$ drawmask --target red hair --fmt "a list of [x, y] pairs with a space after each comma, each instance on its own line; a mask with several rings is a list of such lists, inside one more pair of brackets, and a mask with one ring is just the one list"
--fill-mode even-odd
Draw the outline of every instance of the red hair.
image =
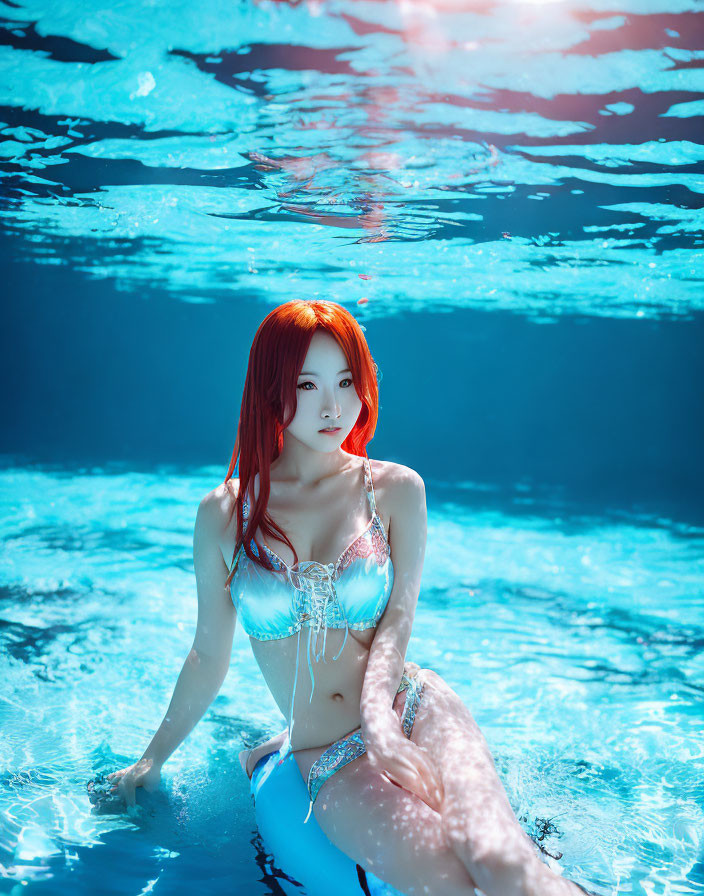
[[[279, 456], [283, 447], [283, 433], [295, 415], [297, 404], [296, 386], [313, 334], [322, 328], [335, 338], [347, 359], [355, 389], [363, 404], [358, 418], [342, 446], [345, 451], [360, 456], [366, 455], [366, 446], [373, 436], [378, 418], [378, 371], [359, 323], [347, 309], [331, 301], [294, 299], [278, 306], [264, 318], [254, 337], [250, 352], [234, 449], [224, 482], [226, 486], [234, 471], [239, 457], [239, 487], [235, 505], [237, 517], [237, 537], [226, 585], [228, 589], [234, 571], [233, 562], [242, 544], [248, 557], [268, 569], [274, 569], [268, 557], [256, 542], [260, 559], [252, 551], [253, 534], [260, 528], [265, 536], [273, 536], [288, 544], [294, 555], [294, 563], [298, 562], [296, 551], [283, 530], [278, 527], [266, 512], [270, 491], [270, 463]], [[260, 477], [259, 492], [256, 502], [250, 501], [247, 532], [243, 536], [243, 498], [258, 472]]]

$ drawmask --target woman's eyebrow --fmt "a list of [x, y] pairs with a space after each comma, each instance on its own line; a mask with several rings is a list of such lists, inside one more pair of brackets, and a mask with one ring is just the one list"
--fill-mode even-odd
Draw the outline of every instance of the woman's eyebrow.
[[[303, 375], [310, 376], [319, 376], [319, 374], [315, 372], [305, 371], [301, 371], [299, 376]], [[336, 375], [347, 372], [351, 372], [350, 368], [345, 368], [337, 373]]]

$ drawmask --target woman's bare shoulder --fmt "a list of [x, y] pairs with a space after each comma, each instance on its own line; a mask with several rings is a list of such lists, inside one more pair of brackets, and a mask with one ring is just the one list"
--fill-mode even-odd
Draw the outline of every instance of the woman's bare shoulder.
[[409, 466], [391, 461], [370, 459], [375, 490], [382, 492], [387, 506], [391, 512], [395, 503], [399, 501], [403, 502], [404, 496], [411, 492], [424, 489], [424, 481], [418, 472]]
[[221, 531], [225, 530], [233, 517], [239, 486], [239, 479], [231, 478], [221, 483], [204, 496], [200, 503], [200, 508], [213, 526]]

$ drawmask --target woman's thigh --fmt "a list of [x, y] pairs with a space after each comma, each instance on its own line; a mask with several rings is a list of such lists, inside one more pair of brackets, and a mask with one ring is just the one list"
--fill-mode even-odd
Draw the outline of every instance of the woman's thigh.
[[419, 673], [424, 685], [423, 697], [413, 727], [412, 740], [427, 751], [434, 766], [440, 774], [444, 792], [442, 811], [442, 825], [449, 843], [463, 859], [470, 872], [476, 867], [475, 878], [477, 882], [482, 878], [481, 867], [499, 865], [510, 859], [527, 868], [535, 864], [538, 857], [533, 843], [518, 822], [498, 773], [487, 742], [468, 708], [452, 688], [434, 670], [424, 669]]
[[[367, 755], [363, 754], [340, 769], [325, 781], [314, 804], [313, 812], [322, 830], [334, 844], [363, 867], [404, 893], [437, 896], [475, 896], [474, 884], [465, 866], [459, 859], [447, 839], [441, 816], [414, 794], [395, 784], [371, 767]], [[393, 705], [400, 724], [405, 702], [406, 690], [396, 695]], [[419, 667], [408, 664], [406, 671], [413, 674]], [[419, 707], [411, 736], [412, 741], [420, 711]], [[301, 769], [306, 771], [311, 761], [306, 761]]]
[[449, 844], [443, 828], [441, 816], [415, 795], [391, 782], [372, 768], [365, 754], [346, 765], [325, 781], [313, 806], [315, 818], [328, 839], [357, 863], [404, 894], [427, 894], [431, 896], [476, 896], [470, 875]]

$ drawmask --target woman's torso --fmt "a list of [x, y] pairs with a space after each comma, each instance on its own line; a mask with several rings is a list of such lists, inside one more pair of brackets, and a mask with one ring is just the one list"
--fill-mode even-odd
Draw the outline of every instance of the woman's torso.
[[[292, 748], [307, 767], [326, 746], [360, 726], [360, 699], [371, 642], [394, 580], [388, 541], [391, 519], [384, 483], [385, 464], [375, 461], [366, 477], [362, 458], [350, 470], [335, 477], [303, 502], [277, 499], [273, 482], [267, 512], [288, 535], [298, 552], [299, 567], [293, 567], [293, 554], [286, 544], [272, 538], [265, 543], [259, 531], [256, 538], [276, 567], [274, 572], [264, 570], [239, 551], [232, 582], [232, 593], [245, 628], [249, 630], [253, 653], [277, 705], [289, 723]], [[338, 610], [325, 616], [332, 624], [316, 635], [306, 623], [287, 636], [273, 636], [289, 629], [298, 618], [292, 607], [296, 587], [310, 587], [305, 570], [326, 578], [318, 563], [306, 566], [311, 557], [327, 564], [337, 601], [349, 623], [345, 628], [333, 626], [342, 622]], [[234, 514], [220, 545], [229, 568], [237, 533]], [[308, 638], [320, 661], [307, 657]], [[251, 502], [247, 499], [247, 517], [251, 512]], [[252, 636], [261, 625], [260, 637]]]

